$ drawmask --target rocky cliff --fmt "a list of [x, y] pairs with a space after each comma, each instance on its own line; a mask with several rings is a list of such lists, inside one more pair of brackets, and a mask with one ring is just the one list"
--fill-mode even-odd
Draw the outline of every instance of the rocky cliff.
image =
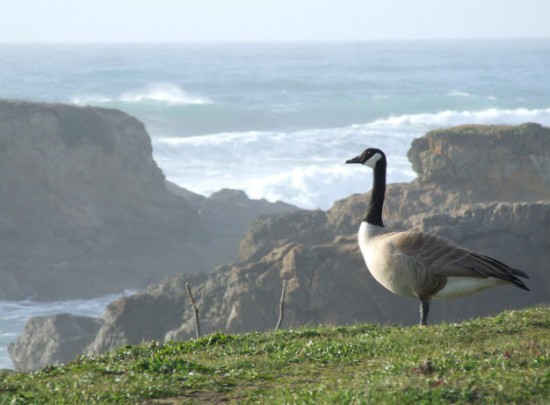
[[[257, 215], [294, 209], [288, 205], [249, 200], [244, 193], [228, 190], [220, 192], [207, 199], [166, 184], [164, 176], [153, 159], [150, 139], [142, 123], [125, 113], [108, 109], [0, 100], [0, 273], [0, 299], [27, 299], [42, 300], [92, 297], [120, 291], [127, 288], [142, 288], [169, 275], [185, 271], [207, 271], [220, 264], [236, 260], [238, 253], [238, 242], [251, 220]], [[217, 226], [225, 218], [232, 218], [231, 224], [220, 233]]]
[[[277, 311], [283, 280], [287, 281], [283, 327], [308, 323], [384, 322], [414, 324], [418, 318], [418, 304], [416, 300], [394, 296], [376, 283], [365, 268], [357, 246], [355, 234], [364, 214], [369, 195], [364, 193], [339, 201], [328, 211], [299, 211], [262, 217], [254, 222], [241, 242], [240, 263], [223, 266], [208, 275], [182, 274], [150, 288], [147, 292], [113, 302], [108, 306], [94, 339], [82, 340], [81, 353], [101, 352], [126, 343], [138, 343], [144, 339], [167, 340], [194, 337], [193, 312], [185, 292], [185, 282], [192, 284], [195, 297], [201, 297], [200, 316], [203, 333], [224, 329], [232, 332], [272, 329], [277, 322]], [[414, 228], [439, 234], [467, 247], [495, 257], [530, 274], [530, 293], [508, 285], [449, 302], [434, 302], [430, 317], [433, 322], [458, 320], [531, 305], [550, 302], [550, 181], [550, 130], [535, 124], [525, 124], [517, 127], [466, 126], [432, 132], [413, 142], [409, 157], [419, 177], [411, 184], [393, 184], [388, 186], [384, 215], [388, 226]], [[10, 354], [26, 367], [22, 353], [33, 353], [32, 337], [39, 341], [47, 329], [36, 327], [28, 329], [10, 349]], [[61, 358], [54, 350], [49, 361]], [[66, 339], [71, 330], [56, 335]], [[365, 169], [365, 186], [371, 173]]]

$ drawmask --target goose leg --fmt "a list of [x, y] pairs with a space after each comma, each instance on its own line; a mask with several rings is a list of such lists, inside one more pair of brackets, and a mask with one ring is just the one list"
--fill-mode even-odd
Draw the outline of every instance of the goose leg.
[[420, 306], [420, 326], [426, 326], [427, 324], [427, 320], [429, 312], [430, 301], [426, 301], [422, 300]]

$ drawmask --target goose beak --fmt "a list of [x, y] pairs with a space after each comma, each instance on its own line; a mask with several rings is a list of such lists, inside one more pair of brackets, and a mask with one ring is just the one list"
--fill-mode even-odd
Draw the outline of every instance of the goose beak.
[[346, 163], [347, 164], [355, 163], [360, 164], [361, 162], [360, 157], [361, 157], [360, 155], [352, 159], [347, 160]]

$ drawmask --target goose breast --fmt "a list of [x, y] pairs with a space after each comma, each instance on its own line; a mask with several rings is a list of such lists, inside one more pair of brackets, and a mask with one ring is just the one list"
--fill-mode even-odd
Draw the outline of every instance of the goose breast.
[[365, 223], [360, 226], [359, 239], [360, 249], [368, 269], [375, 279], [387, 289], [398, 295], [411, 297], [428, 298], [445, 286], [445, 278], [431, 273], [424, 264], [416, 260], [415, 256], [401, 249], [403, 242], [403, 232], [394, 232]]

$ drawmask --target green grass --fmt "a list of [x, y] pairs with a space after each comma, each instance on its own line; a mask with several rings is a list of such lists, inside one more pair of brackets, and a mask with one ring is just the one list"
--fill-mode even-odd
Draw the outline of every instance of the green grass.
[[367, 324], [344, 327], [309, 327], [272, 333], [253, 333], [238, 335], [218, 333], [196, 340], [163, 344], [151, 343], [135, 346], [126, 346], [110, 354], [99, 356], [84, 356], [64, 366], [54, 366], [32, 373], [0, 373], [0, 404], [38, 403], [160, 403], [216, 403], [224, 401], [238, 403], [290, 403], [311, 404], [334, 403], [523, 403], [550, 403], [550, 308], [532, 308], [527, 310], [506, 312], [494, 317], [477, 319], [459, 324], [443, 324], [426, 327], [404, 327]]

